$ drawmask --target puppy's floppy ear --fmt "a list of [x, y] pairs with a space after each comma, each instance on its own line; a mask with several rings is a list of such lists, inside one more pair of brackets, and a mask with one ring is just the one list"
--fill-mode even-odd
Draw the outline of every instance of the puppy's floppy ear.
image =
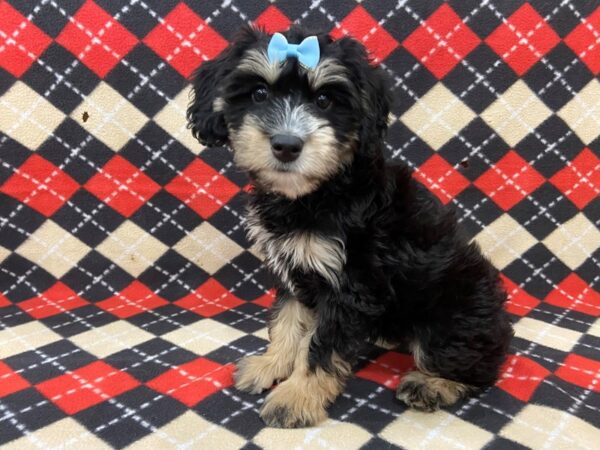
[[387, 122], [392, 102], [391, 88], [388, 76], [381, 68], [372, 64], [364, 47], [354, 39], [345, 37], [335, 43], [340, 47], [344, 64], [350, 69], [352, 77], [360, 92], [360, 106], [362, 110], [362, 118], [360, 126], [360, 134], [361, 148], [365, 151], [369, 149], [372, 151], [379, 147], [375, 143], [379, 142], [384, 136], [387, 129]]
[[222, 109], [221, 87], [223, 80], [237, 65], [244, 52], [264, 35], [260, 30], [250, 26], [245, 26], [234, 39], [232, 44], [228, 47], [215, 59], [203, 63], [193, 76], [192, 81], [192, 98], [187, 110], [188, 127], [192, 132], [193, 136], [203, 144], [209, 146], [226, 144], [228, 140], [228, 129]]
[[369, 122], [368, 126], [373, 127], [372, 132], [380, 139], [384, 136], [388, 126], [388, 119], [393, 99], [392, 100], [391, 84], [388, 76], [381, 67], [370, 66], [365, 81], [364, 90], [367, 96], [363, 100], [365, 104], [365, 119]]

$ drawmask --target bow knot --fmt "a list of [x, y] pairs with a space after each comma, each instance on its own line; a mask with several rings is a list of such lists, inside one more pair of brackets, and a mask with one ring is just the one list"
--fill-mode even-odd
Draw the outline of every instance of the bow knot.
[[310, 36], [306, 38], [299, 44], [289, 44], [285, 36], [279, 33], [275, 33], [270, 40], [267, 50], [268, 57], [271, 63], [281, 62], [290, 57], [296, 58], [301, 65], [308, 69], [314, 69], [318, 64], [320, 57], [320, 50], [318, 40], [316, 36]]

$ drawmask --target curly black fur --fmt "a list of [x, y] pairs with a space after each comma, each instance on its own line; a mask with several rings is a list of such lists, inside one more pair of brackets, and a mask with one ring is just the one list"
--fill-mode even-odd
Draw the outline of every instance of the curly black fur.
[[[343, 144], [354, 132], [353, 158], [310, 192], [294, 198], [275, 192], [262, 182], [259, 174], [251, 173], [255, 187], [250, 199], [250, 208], [263, 228], [273, 239], [299, 232], [336, 239], [343, 244], [345, 262], [334, 283], [321, 273], [306, 267], [289, 265], [287, 272], [289, 280], [279, 284], [278, 303], [294, 297], [313, 311], [316, 319], [316, 328], [310, 344], [309, 359], [311, 369], [322, 368], [335, 374], [334, 354], [352, 364], [368, 340], [410, 341], [419, 348], [422, 358], [420, 369], [426, 373], [465, 384], [470, 392], [495, 384], [513, 332], [504, 308], [506, 295], [499, 281], [498, 272], [461, 230], [452, 211], [446, 208], [411, 176], [411, 171], [403, 164], [385, 165], [382, 149], [390, 103], [387, 81], [381, 70], [370, 64], [362, 46], [348, 37], [333, 43], [327, 36], [319, 35], [323, 55], [339, 61], [352, 85], [345, 104], [325, 118], [334, 130], [338, 141]], [[233, 74], [241, 56], [250, 48], [263, 48], [269, 39], [258, 30], [246, 29], [238, 41], [219, 60], [204, 64], [194, 80], [196, 99], [187, 112], [194, 132], [205, 143], [226, 142], [231, 131], [239, 128], [251, 103], [237, 97], [241, 81]], [[210, 105], [216, 97], [225, 97], [229, 105], [224, 111], [215, 112]], [[302, 89], [297, 79], [290, 75], [282, 88], [292, 92]], [[289, 42], [299, 42], [307, 33], [295, 28], [288, 33]], [[412, 384], [403, 388], [412, 392], [417, 388]]]

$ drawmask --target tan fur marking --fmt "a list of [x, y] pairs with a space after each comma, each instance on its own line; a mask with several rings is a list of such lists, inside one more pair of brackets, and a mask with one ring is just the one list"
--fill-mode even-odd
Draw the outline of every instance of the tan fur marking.
[[314, 328], [302, 338], [296, 358], [292, 375], [272, 391], [267, 397], [260, 414], [267, 425], [285, 428], [293, 428], [311, 426], [318, 424], [327, 418], [326, 407], [333, 402], [343, 389], [345, 380], [351, 372], [351, 367], [335, 353], [332, 358], [332, 363], [336, 369], [335, 374], [331, 374], [318, 367], [314, 372], [310, 370], [308, 362], [308, 355], [311, 339], [314, 332]]
[[424, 352], [418, 341], [414, 340], [409, 344], [409, 348], [412, 354], [415, 361], [415, 364], [418, 369], [425, 374], [434, 376], [426, 367], [426, 357]]
[[440, 406], [448, 406], [453, 404], [465, 396], [472, 387], [465, 384], [439, 377], [427, 375], [419, 371], [413, 371], [407, 373], [402, 379], [397, 391], [397, 398], [413, 408], [426, 411], [432, 411], [436, 409]]
[[342, 166], [351, 162], [353, 158], [352, 147], [339, 149], [337, 143], [333, 129], [329, 126], [322, 126], [310, 134], [305, 143], [300, 156], [288, 172], [277, 171], [278, 163], [272, 155], [270, 139], [261, 131], [259, 121], [254, 116], [246, 116], [240, 128], [236, 130], [230, 129], [230, 137], [232, 146], [234, 150], [234, 159], [238, 167], [256, 173], [262, 183], [272, 191], [293, 199], [307, 194], [315, 190], [319, 185], [321, 181], [328, 178], [340, 170]]
[[218, 97], [214, 99], [212, 107], [214, 112], [219, 112], [223, 110], [225, 105], [225, 101], [222, 97]]
[[236, 387], [241, 390], [257, 394], [270, 387], [275, 381], [288, 377], [292, 372], [299, 344], [303, 337], [313, 325], [314, 321], [313, 313], [307, 308], [295, 299], [289, 299], [275, 312], [269, 327], [269, 334], [271, 342], [265, 354], [247, 357], [238, 364], [235, 376]]
[[275, 236], [263, 227], [255, 211], [248, 210], [246, 224], [249, 238], [256, 243], [263, 254], [269, 267], [293, 290], [288, 274], [288, 268], [293, 267], [299, 267], [315, 271], [328, 280], [332, 285], [337, 287], [339, 283], [338, 275], [341, 271], [346, 261], [344, 242], [337, 238], [330, 238], [307, 232], [288, 233], [282, 236]]
[[335, 60], [331, 58], [326, 58], [321, 60], [315, 69], [307, 72], [308, 81], [311, 87], [315, 92], [317, 90], [322, 86], [329, 83], [338, 83], [351, 84], [347, 76], [347, 69]]
[[341, 240], [333, 238], [327, 238], [311, 233], [307, 233], [298, 232], [282, 238], [281, 239], [279, 250], [282, 255], [289, 256], [291, 262], [294, 266], [307, 268], [319, 273], [333, 285], [338, 285], [338, 280], [337, 274], [341, 272], [345, 259], [344, 245]]
[[271, 63], [267, 55], [263, 50], [251, 49], [246, 52], [238, 67], [238, 70], [249, 72], [261, 76], [264, 80], [270, 84], [273, 84], [279, 78], [281, 71], [281, 65], [277, 63]]
[[269, 171], [261, 173], [262, 181], [269, 185], [273, 191], [282, 194], [291, 199], [297, 198], [307, 194], [315, 190], [318, 185], [317, 179], [309, 178], [299, 173], [287, 172]]

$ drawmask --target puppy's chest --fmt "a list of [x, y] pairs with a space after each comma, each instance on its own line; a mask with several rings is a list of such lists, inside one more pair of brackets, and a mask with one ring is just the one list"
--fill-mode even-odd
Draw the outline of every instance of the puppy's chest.
[[346, 254], [343, 241], [338, 238], [304, 230], [279, 233], [269, 230], [254, 211], [250, 210], [247, 217], [246, 226], [250, 239], [254, 241], [264, 256], [266, 265], [293, 291], [294, 287], [294, 279], [293, 274], [296, 268], [306, 272], [315, 272], [324, 278], [336, 288], [339, 284], [339, 278], [346, 260]]

